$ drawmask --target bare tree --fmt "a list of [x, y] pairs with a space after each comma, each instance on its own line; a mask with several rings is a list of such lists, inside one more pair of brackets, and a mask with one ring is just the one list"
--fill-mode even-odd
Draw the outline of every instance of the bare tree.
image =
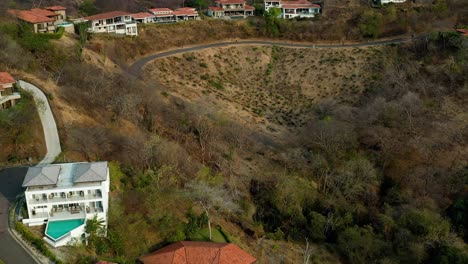
[[210, 240], [212, 239], [211, 220], [211, 216], [210, 212], [213, 210], [219, 212], [240, 212], [241, 210], [237, 203], [235, 201], [230, 193], [226, 188], [218, 186], [211, 186], [207, 183], [202, 181], [193, 181], [186, 186], [191, 189], [190, 195], [195, 202], [199, 204], [207, 215], [209, 232], [209, 236]]
[[307, 236], [305, 239], [306, 243], [306, 245], [304, 249], [302, 249], [303, 255], [303, 264], [308, 264], [310, 260], [310, 256], [311, 257], [313, 252], [312, 248], [309, 243]]

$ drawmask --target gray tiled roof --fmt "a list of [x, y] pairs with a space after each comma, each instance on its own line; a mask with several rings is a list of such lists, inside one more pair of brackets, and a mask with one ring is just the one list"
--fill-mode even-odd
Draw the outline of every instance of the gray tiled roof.
[[79, 163], [75, 165], [75, 169], [73, 177], [73, 183], [88, 182], [105, 181], [107, 178], [107, 169], [108, 165], [106, 164], [109, 163], [105, 161], [103, 162], [81, 163]]
[[29, 168], [22, 185], [23, 187], [36, 186], [55, 185], [57, 182], [60, 170], [60, 166], [56, 165], [49, 165], [51, 166], [41, 167], [33, 167]]

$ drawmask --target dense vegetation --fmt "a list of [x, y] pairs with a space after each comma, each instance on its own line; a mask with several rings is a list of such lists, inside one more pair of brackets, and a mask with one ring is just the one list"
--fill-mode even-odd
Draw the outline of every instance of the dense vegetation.
[[[268, 146], [255, 133], [231, 120], [199, 107], [196, 103], [169, 96], [161, 85], [136, 79], [119, 68], [105, 67], [84, 59], [83, 53], [92, 49], [102, 55], [121, 55], [123, 61], [151, 51], [150, 42], [142, 44], [133, 39], [108, 40], [103, 44], [95, 40], [83, 47], [81, 42], [69, 52], [69, 48], [46, 41], [43, 48], [37, 49], [22, 40], [17, 28], [4, 27], [0, 39], [0, 65], [13, 69], [26, 69], [35, 75], [49, 77], [57, 87], [53, 95], [53, 108], [62, 102], [85, 118], [68, 120], [57, 106], [64, 152], [60, 160], [111, 160], [111, 204], [107, 237], [100, 236], [99, 220], [90, 223], [88, 229], [93, 235], [87, 248], [73, 248], [77, 255], [71, 262], [87, 262], [97, 256], [129, 264], [139, 256], [172, 242], [187, 239], [206, 239], [211, 224], [212, 238], [232, 241], [258, 256], [261, 262], [267, 262], [267, 255], [285, 263], [294, 261], [285, 257], [288, 247], [278, 249], [280, 243], [300, 246], [306, 238], [317, 247], [326, 248], [347, 263], [466, 263], [467, 201], [468, 167], [466, 157], [468, 135], [466, 118], [467, 108], [467, 39], [453, 33], [435, 34], [426, 40], [400, 46], [386, 46], [376, 60], [373, 78], [357, 102], [345, 103], [328, 97], [312, 105], [314, 117], [292, 137]], [[309, 30], [310, 21], [282, 21], [261, 19], [255, 24], [242, 25], [240, 32], [246, 36], [279, 36], [285, 38], [314, 40], [317, 32], [329, 33], [324, 22], [322, 31]], [[357, 17], [361, 26], [349, 31], [360, 37], [383, 35], [377, 29], [383, 19], [379, 14], [386, 11], [369, 11]], [[317, 250], [312, 252], [314, 262], [326, 263]], [[274, 241], [274, 248], [260, 248], [265, 241]], [[342, 37], [343, 31], [336, 31], [336, 38]], [[306, 32], [302, 36], [291, 28]], [[175, 25], [170, 27], [184, 29], [184, 25]]]

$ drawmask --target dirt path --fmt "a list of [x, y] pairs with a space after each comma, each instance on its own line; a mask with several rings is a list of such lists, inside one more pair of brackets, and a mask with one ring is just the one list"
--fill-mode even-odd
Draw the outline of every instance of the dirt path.
[[294, 43], [256, 40], [220, 42], [189, 47], [172, 50], [151, 55], [140, 59], [132, 64], [128, 69], [130, 73], [136, 76], [141, 76], [143, 68], [147, 63], [153, 60], [179, 54], [213, 48], [222, 47], [244, 45], [264, 45], [299, 48], [326, 49], [352, 47], [363, 47], [383, 45], [396, 44], [403, 43], [426, 38], [428, 35], [418, 35], [420, 36], [406, 37], [391, 39], [372, 41], [357, 43], [330, 44]]

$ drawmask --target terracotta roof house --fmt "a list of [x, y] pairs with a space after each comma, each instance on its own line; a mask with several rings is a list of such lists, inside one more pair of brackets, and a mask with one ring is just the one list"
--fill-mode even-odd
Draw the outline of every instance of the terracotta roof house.
[[13, 85], [15, 82], [14, 78], [8, 73], [6, 72], [0, 72], [0, 110], [8, 108], [15, 105], [17, 100], [21, 98], [20, 94], [16, 92], [13, 91]]
[[132, 14], [132, 16], [135, 21], [139, 23], [153, 23], [154, 21], [155, 16], [152, 14], [145, 12], [139, 12], [141, 13]]
[[90, 16], [84, 18], [84, 21], [88, 22], [90, 27], [87, 29], [91, 33], [109, 33], [126, 35], [133, 36], [138, 36], [138, 30], [136, 21], [133, 18], [131, 13], [120, 11], [113, 11], [111, 12], [103, 13]]
[[468, 29], [456, 29], [456, 31], [466, 37], [468, 37]]
[[257, 262], [255, 258], [237, 246], [233, 244], [206, 242], [186, 241], [183, 241], [175, 243], [140, 258], [141, 263], [146, 264], [249, 264]]
[[286, 19], [299, 17], [300, 18], [310, 18], [315, 17], [316, 14], [320, 13], [321, 6], [312, 3], [307, 0], [293, 0], [289, 1], [275, 0], [264, 0], [265, 9], [267, 12], [271, 8], [277, 8], [281, 9], [281, 13], [280, 17]]
[[54, 33], [57, 29], [57, 25], [63, 22], [66, 18], [66, 8], [61, 6], [55, 6], [51, 7], [47, 7], [43, 9], [39, 8], [35, 8], [30, 10], [22, 10], [12, 9], [6, 10], [9, 14], [19, 19], [32, 25], [34, 33]]
[[249, 16], [253, 16], [255, 8], [246, 4], [246, 1], [242, 0], [215, 0], [216, 5], [208, 8], [207, 15], [214, 18], [230, 19], [233, 18], [245, 18]]

